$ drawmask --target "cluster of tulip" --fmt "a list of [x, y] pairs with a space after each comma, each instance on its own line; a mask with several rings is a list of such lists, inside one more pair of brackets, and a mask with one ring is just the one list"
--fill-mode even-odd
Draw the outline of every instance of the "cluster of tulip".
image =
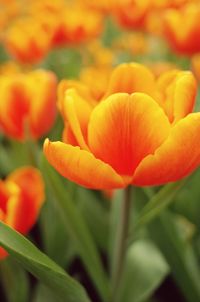
[[[200, 291], [198, 283], [200, 272], [198, 265], [200, 255], [199, 204], [195, 198], [200, 195], [198, 169], [200, 162], [200, 117], [198, 97], [198, 88], [200, 80], [200, 0], [102, 0], [98, 1], [80, 0], [37, 0], [27, 3], [23, 0], [0, 0], [0, 154], [0, 300], [8, 302], [48, 301], [89, 302], [152, 302], [153, 294], [166, 277], [171, 273], [187, 302], [200, 301]], [[82, 261], [78, 268], [79, 282], [74, 279], [73, 264], [77, 258]], [[35, 287], [25, 269], [40, 279]], [[18, 285], [15, 276], [16, 269], [23, 276], [22, 285]], [[35, 229], [30, 234], [30, 240], [23, 238], [35, 224]], [[178, 206], [166, 207], [176, 198]], [[100, 250], [108, 263], [105, 270]], [[132, 205], [132, 191], [136, 197], [136, 203]], [[41, 249], [43, 253], [34, 246], [31, 241]], [[58, 71], [62, 64], [62, 74]], [[190, 194], [195, 201], [189, 200]], [[158, 302], [163, 300], [156, 296]]]

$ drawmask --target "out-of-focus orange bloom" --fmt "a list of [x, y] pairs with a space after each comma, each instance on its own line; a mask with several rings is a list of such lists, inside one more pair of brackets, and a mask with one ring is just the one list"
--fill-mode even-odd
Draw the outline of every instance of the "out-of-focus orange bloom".
[[65, 44], [77, 44], [85, 42], [97, 36], [102, 32], [103, 26], [102, 19], [102, 15], [95, 11], [92, 11], [83, 7], [75, 6], [68, 6], [57, 19], [57, 24], [55, 25], [54, 34], [52, 41], [52, 46], [57, 46]]
[[200, 84], [200, 54], [196, 54], [198, 55], [193, 56], [191, 62], [191, 64], [192, 70], [198, 81]]
[[36, 70], [26, 74], [0, 75], [0, 128], [5, 134], [13, 138], [20, 140], [26, 139], [27, 136], [36, 139], [40, 138], [43, 134], [50, 130], [55, 118], [56, 112], [56, 76], [51, 72], [40, 70]]
[[182, 54], [191, 55], [195, 53], [200, 52], [200, 38], [199, 40], [200, 32], [200, 25], [199, 21], [200, 17], [200, 3], [190, 3], [178, 9], [172, 9], [167, 11], [164, 20], [164, 33], [165, 37], [169, 43], [173, 50]]
[[113, 63], [115, 57], [112, 49], [107, 47], [103, 46], [99, 39], [95, 40], [93, 40], [88, 43], [87, 46], [87, 50], [89, 54], [90, 58], [89, 60], [92, 61], [92, 68], [93, 66], [98, 67], [111, 67]]
[[[40, 210], [45, 198], [44, 193], [44, 183], [42, 177], [40, 173], [37, 169], [30, 167], [24, 167], [16, 170], [7, 177], [6, 180], [0, 180], [0, 220], [19, 232], [25, 234], [30, 230], [35, 223], [39, 214]], [[0, 259], [3, 259], [8, 253], [2, 248], [0, 248]]]
[[152, 5], [151, 0], [117, 0], [113, 9], [113, 14], [116, 20], [121, 26], [126, 28], [128, 29], [143, 28], [145, 23], [146, 17], [147, 16]]
[[22, 70], [20, 65], [15, 62], [11, 61], [6, 61], [6, 62], [0, 65], [0, 76], [3, 75], [8, 75], [19, 74]]
[[22, 63], [36, 63], [43, 59], [47, 54], [51, 47], [52, 35], [52, 28], [47, 28], [43, 22], [40, 22], [39, 18], [35, 19], [30, 17], [21, 18], [15, 22], [8, 29], [4, 36], [4, 44], [9, 54], [10, 54], [16, 59]]
[[[107, 87], [107, 86], [111, 72], [112, 72], [112, 68], [100, 67], [102, 68], [94, 67], [86, 67], [88, 68], [83, 68], [81, 72], [80, 73], [80, 81], [88, 87], [89, 87], [91, 95], [94, 99], [95, 100], [100, 100], [104, 94]], [[95, 82], [94, 80], [95, 78]]]
[[112, 11], [113, 7], [114, 3], [115, 5], [116, 0], [104, 0], [98, 1], [84, 0], [80, 0], [80, 1], [82, 4], [83, 5], [90, 8], [94, 9], [103, 13], [107, 13]]
[[148, 66], [154, 74], [157, 77], [161, 76], [164, 73], [171, 70], [177, 69], [177, 66], [174, 64], [168, 61], [159, 61], [161, 62], [157, 61], [159, 62], [152, 62], [146, 65], [148, 65]]
[[19, 14], [20, 10], [20, 2], [15, 0], [0, 0], [0, 37], [1, 40], [1, 35], [3, 31], [8, 25], [10, 21]]
[[143, 33], [141, 32], [135, 32], [133, 33], [127, 32], [125, 33], [117, 39], [114, 40], [112, 46], [114, 51], [116, 52], [121, 51], [125, 51], [130, 53], [133, 55], [143, 55], [149, 52], [149, 37]]
[[96, 189], [106, 189], [123, 188], [130, 184], [142, 186], [149, 185], [158, 185], [177, 180], [183, 178], [195, 169], [200, 163], [200, 113], [190, 114], [194, 105], [196, 90], [196, 82], [191, 72], [171, 71], [163, 75], [156, 81], [152, 72], [140, 64], [133, 63], [129, 64], [122, 64], [113, 71], [105, 94], [101, 101], [95, 106], [74, 89], [67, 90], [64, 98], [60, 102], [60, 106], [65, 123], [64, 142], [51, 142], [47, 139], [44, 145], [44, 152], [49, 162], [65, 177], [85, 187]]
[[185, 4], [194, 1], [188, 0], [152, 0], [152, 6], [155, 8], [159, 8], [157, 9], [162, 8], [162, 9], [165, 8], [174, 8], [172, 7], [176, 8], [180, 7]]

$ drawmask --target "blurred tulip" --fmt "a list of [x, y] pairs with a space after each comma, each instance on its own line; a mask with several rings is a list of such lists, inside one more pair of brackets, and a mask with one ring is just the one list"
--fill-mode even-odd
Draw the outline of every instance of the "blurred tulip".
[[196, 92], [196, 81], [191, 73], [175, 71], [162, 76], [156, 81], [151, 71], [139, 64], [132, 63], [119, 65], [113, 72], [103, 99], [95, 107], [74, 89], [66, 90], [65, 97], [60, 102], [60, 106], [65, 123], [64, 142], [51, 142], [47, 139], [44, 145], [44, 152], [49, 162], [65, 177], [85, 187], [96, 189], [107, 189], [122, 188], [132, 184], [141, 186], [150, 185], [158, 185], [181, 179], [193, 171], [200, 164], [200, 113], [189, 114], [193, 108]]
[[30, 17], [20, 18], [15, 22], [9, 28], [6, 32], [4, 38], [4, 45], [7, 50], [14, 58], [22, 63], [36, 63], [42, 60], [46, 56], [49, 51], [51, 47], [52, 35], [53, 35], [52, 31], [46, 28], [43, 22], [39, 22], [39, 18], [35, 19]]
[[198, 81], [200, 84], [200, 54], [196, 54], [198, 55], [194, 55], [191, 60], [191, 64], [192, 70]]
[[143, 28], [145, 23], [146, 16], [147, 16], [152, 4], [150, 0], [117, 0], [115, 3], [113, 10], [113, 14], [117, 22], [123, 27], [128, 29]]
[[4, 75], [0, 76], [0, 129], [7, 135], [18, 140], [23, 140], [29, 137], [29, 138], [38, 139], [45, 133], [49, 131], [54, 122], [56, 113], [56, 76], [51, 72], [40, 70], [35, 71], [23, 74]]
[[65, 8], [61, 15], [58, 16], [57, 20], [57, 24], [55, 25], [53, 38], [52, 43], [53, 46], [58, 46], [68, 44], [76, 44], [83, 43], [97, 36], [102, 32], [103, 26], [102, 19], [102, 15], [97, 12], [87, 9], [83, 7], [75, 6], [70, 6]]
[[199, 40], [200, 32], [200, 25], [199, 21], [200, 17], [200, 3], [190, 3], [178, 9], [172, 9], [166, 12], [164, 20], [164, 35], [167, 40], [174, 51], [178, 52], [182, 54], [191, 55], [200, 52], [200, 38]]
[[[24, 167], [16, 170], [7, 177], [6, 180], [0, 180], [0, 220], [7, 224], [12, 228], [23, 234], [27, 234], [37, 220], [40, 210], [45, 198], [44, 191], [44, 185], [42, 177], [40, 173], [37, 169], [30, 167]], [[2, 248], [0, 248], [0, 259], [3, 259], [8, 253]]]

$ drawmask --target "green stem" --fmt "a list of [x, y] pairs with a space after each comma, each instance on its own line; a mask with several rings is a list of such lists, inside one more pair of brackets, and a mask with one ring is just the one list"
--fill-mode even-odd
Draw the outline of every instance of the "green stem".
[[118, 288], [120, 283], [122, 272], [123, 274], [123, 268], [126, 252], [126, 246], [129, 227], [129, 216], [131, 201], [131, 188], [130, 186], [125, 189], [124, 194], [124, 198], [122, 202], [121, 209], [121, 215], [119, 219], [119, 223], [118, 225], [116, 242], [114, 248], [113, 262], [111, 280], [112, 280], [112, 284], [111, 301], [114, 302], [116, 301], [117, 291]]
[[32, 139], [27, 139], [25, 142], [25, 146], [27, 151], [29, 162], [32, 165], [36, 167], [38, 167], [39, 155], [39, 149], [36, 141], [30, 140]]

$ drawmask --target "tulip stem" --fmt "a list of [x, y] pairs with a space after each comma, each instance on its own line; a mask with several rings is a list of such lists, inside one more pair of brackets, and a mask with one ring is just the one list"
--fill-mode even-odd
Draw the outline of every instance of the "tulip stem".
[[115, 246], [114, 247], [113, 264], [111, 278], [112, 283], [111, 296], [111, 300], [112, 302], [116, 302], [117, 301], [116, 296], [117, 298], [117, 291], [119, 287], [123, 270], [126, 253], [127, 239], [129, 227], [129, 221], [131, 201], [131, 185], [124, 190], [124, 198], [121, 205], [119, 221], [117, 230]]

